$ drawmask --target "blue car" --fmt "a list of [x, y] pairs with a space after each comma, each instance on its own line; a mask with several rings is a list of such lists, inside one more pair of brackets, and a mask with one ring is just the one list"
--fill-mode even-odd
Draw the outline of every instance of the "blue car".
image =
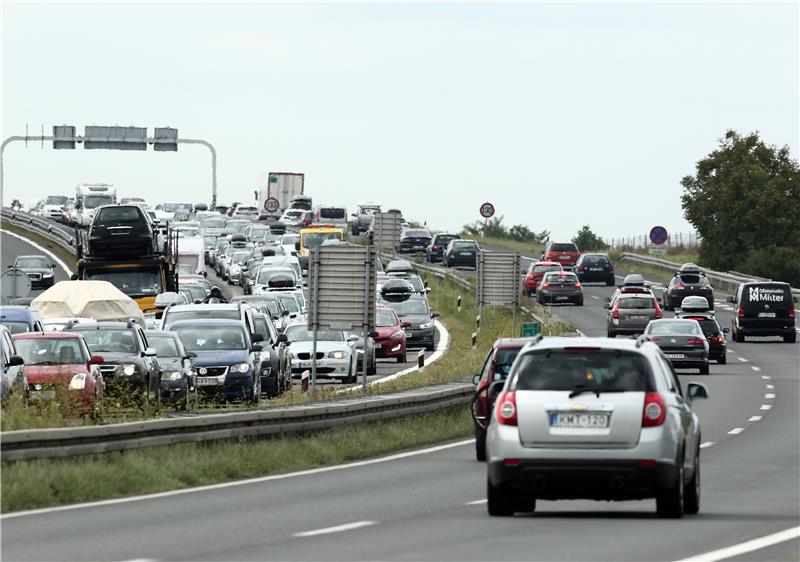
[[41, 321], [41, 317], [37, 311], [25, 306], [7, 305], [9, 306], [0, 306], [0, 323], [8, 329], [11, 334], [30, 332], [40, 332], [44, 331]]
[[171, 325], [170, 330], [177, 333], [186, 351], [195, 353], [194, 365], [197, 372], [197, 385], [201, 395], [232, 400], [241, 399], [252, 404], [257, 404], [261, 390], [259, 370], [261, 359], [262, 346], [252, 339], [243, 322], [230, 319], [195, 319], [178, 321]]

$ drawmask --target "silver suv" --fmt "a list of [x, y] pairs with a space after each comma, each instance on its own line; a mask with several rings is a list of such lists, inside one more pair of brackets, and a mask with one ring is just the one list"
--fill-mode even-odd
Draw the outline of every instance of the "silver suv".
[[629, 500], [655, 498], [658, 516], [675, 518], [700, 511], [700, 422], [690, 407], [693, 399], [708, 398], [708, 389], [700, 383], [689, 383], [684, 393], [676, 374], [658, 347], [645, 337], [634, 340], [615, 340], [604, 338], [539, 338], [521, 350], [506, 381], [493, 382], [488, 393], [497, 397], [487, 432], [488, 514], [502, 517], [535, 510], [536, 500], [570, 499]]

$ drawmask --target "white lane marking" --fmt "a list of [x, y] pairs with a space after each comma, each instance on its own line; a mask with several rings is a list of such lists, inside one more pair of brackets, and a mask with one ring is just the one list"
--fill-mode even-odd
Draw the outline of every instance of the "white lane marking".
[[748, 422], [752, 422], [759, 421], [762, 419], [762, 416], [754, 416], [756, 415], [752, 416], [748, 419]]
[[3, 234], [12, 236], [30, 245], [40, 251], [44, 253], [51, 258], [66, 272], [67, 276], [71, 276], [73, 272], [67, 265], [65, 262], [46, 248], [17, 234], [6, 230], [2, 230]]
[[336, 471], [385, 463], [437, 452], [467, 445], [473, 444], [476, 440], [473, 438], [446, 444], [377, 458], [283, 474], [273, 475], [233, 481], [190, 488], [105, 500], [15, 512], [0, 514], [0, 520], [77, 509], [129, 503], [152, 499], [156, 499], [212, 490], [243, 486], [304, 476], [322, 474]]
[[744, 362], [749, 362], [749, 360], [743, 357], [738, 357], [738, 360]]
[[354, 522], [326, 528], [296, 533], [292, 536], [301, 538], [304, 537], [310, 537], [347, 531], [374, 525], [378, 522], [372, 521], [357, 521]]
[[764, 395], [765, 400], [766, 399], [774, 399], [776, 395], [773, 393], [768, 393]]
[[705, 442], [700, 445], [701, 450], [702, 449], [707, 448], [712, 446], [716, 443], [714, 442]]
[[704, 553], [688, 558], [683, 559], [677, 562], [714, 562], [742, 555], [795, 539], [800, 538], [800, 525], [789, 529], [740, 543], [716, 550]]
[[725, 305], [724, 305], [720, 307], [722, 310], [729, 311], [733, 311], [733, 308], [729, 306]]
[[772, 407], [772, 405], [768, 404], [763, 404], [760, 406], [760, 410], [770, 410]]
[[479, 499], [481, 500], [470, 501], [472, 502], [468, 502], [464, 505], [470, 506], [486, 504], [489, 501], [486, 499]]
[[590, 297], [596, 300], [599, 300], [599, 297], [595, 295], [591, 294], [590, 293]]
[[732, 349], [728, 349], [728, 353], [735, 354], [736, 352], [736, 351]]
[[766, 384], [765, 387], [766, 389], [770, 389], [770, 390], [774, 389], [774, 385], [770, 384]]
[[771, 378], [772, 377], [767, 375], [763, 375], [760, 377], [764, 380], [770, 380]]
[[735, 428], [734, 428], [727, 433], [730, 435], [736, 435], [742, 433], [745, 429], [746, 428], [737, 427]]
[[752, 366], [751, 369], [756, 372], [760, 372], [761, 370], [761, 368], [757, 366]]

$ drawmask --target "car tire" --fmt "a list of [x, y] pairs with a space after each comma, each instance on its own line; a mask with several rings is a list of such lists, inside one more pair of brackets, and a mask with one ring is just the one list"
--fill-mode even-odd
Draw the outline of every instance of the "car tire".
[[783, 341], [786, 343], [796, 343], [797, 339], [797, 333], [796, 331], [791, 333], [783, 335]]
[[431, 352], [435, 350], [435, 346], [433, 342], [431, 342], [431, 343], [425, 346], [425, 351], [427, 351]]
[[700, 509], [701, 487], [700, 458], [700, 450], [698, 446], [694, 462], [694, 473], [684, 492], [683, 509], [684, 513], [693, 515], [698, 513]]
[[708, 375], [709, 373], [709, 364], [707, 360], [699, 369], [699, 373], [703, 375]]
[[611, 330], [607, 330], [607, 337], [610, 338], [616, 338], [616, 334], [615, 332]]
[[402, 356], [398, 356], [396, 359], [398, 364], [399, 363], [405, 363], [407, 359], [405, 352]]
[[482, 429], [475, 425], [475, 448], [476, 460], [480, 462], [485, 462], [487, 457], [486, 456], [486, 432]]
[[605, 284], [607, 286], [612, 286], [615, 284], [615, 280], [616, 279], [612, 278], [608, 280], [607, 280]]
[[367, 373], [370, 377], [376, 375], [377, 371], [377, 366], [375, 362], [372, 362], [370, 366], [368, 368]]
[[717, 363], [721, 365], [727, 364], [726, 353], [723, 353], [717, 360]]
[[584, 305], [584, 302], [583, 298], [580, 298], [580, 299], [576, 301], [575, 305], [581, 307]]
[[507, 490], [493, 486], [491, 482], [487, 478], [487, 508], [490, 516], [499, 516], [506, 517], [513, 516], [515, 509], [515, 497]]
[[739, 330], [738, 330], [734, 332], [734, 339], [737, 343], [741, 343], [745, 342], [745, 335]]
[[668, 489], [660, 491], [656, 497], [656, 509], [658, 517], [663, 518], [681, 518], [683, 515], [684, 489], [684, 479], [683, 456], [682, 454], [678, 460], [679, 465], [678, 472], [675, 483]]

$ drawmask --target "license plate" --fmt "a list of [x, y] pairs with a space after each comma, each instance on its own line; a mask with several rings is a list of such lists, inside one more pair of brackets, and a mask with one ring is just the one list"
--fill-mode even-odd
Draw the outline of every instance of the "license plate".
[[30, 391], [29, 396], [31, 400], [51, 400], [55, 398], [55, 390], [43, 390], [41, 391]]
[[589, 271], [593, 272], [597, 272], [602, 271], [602, 268], [589, 268]]
[[220, 385], [219, 381], [217, 377], [198, 377], [197, 381], [198, 385], [203, 386], [211, 386]]
[[675, 353], [667, 353], [666, 356], [670, 359], [681, 359], [685, 358], [685, 354]]
[[311, 361], [303, 361], [299, 362], [299, 367], [302, 368], [312, 368], [313, 366], [313, 362]]
[[564, 255], [565, 256], [560, 256], [559, 260], [569, 260], [570, 258], [570, 256]]
[[628, 317], [631, 320], [644, 320], [649, 318], [647, 316], [637, 315], [633, 315]]
[[774, 312], [760, 312], [762, 313], [758, 313], [758, 317], [763, 318], [772, 318], [776, 317], [776, 313]]
[[469, 256], [472, 254], [469, 252], [461, 252], [460, 255], [463, 256]]
[[610, 414], [572, 413], [552, 413], [550, 416], [550, 424], [552, 427], [567, 428], [607, 428], [609, 425]]
[[556, 300], [566, 300], [570, 297], [564, 296], [556, 296]]

